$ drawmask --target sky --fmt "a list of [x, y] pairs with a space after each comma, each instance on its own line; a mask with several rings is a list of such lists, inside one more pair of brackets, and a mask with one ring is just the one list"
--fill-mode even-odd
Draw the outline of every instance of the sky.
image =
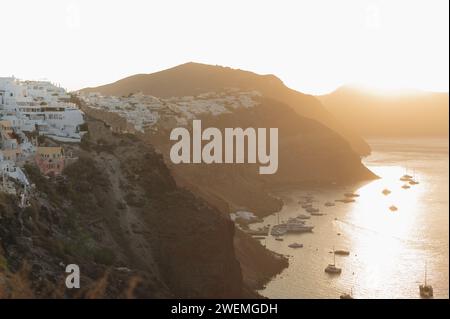
[[349, 83], [376, 89], [416, 89], [448, 92], [449, 82], [449, 0], [388, 0], [384, 1], [366, 0], [316, 0], [312, 1], [288, 0], [202, 0], [103, 0], [15, 0], [2, 2], [0, 25], [2, 36], [0, 48], [0, 76], [15, 76], [21, 79], [46, 79], [72, 90], [109, 83], [137, 73], [152, 73], [190, 61], [228, 66], [265, 74], [274, 74], [291, 88], [311, 94], [323, 94]]

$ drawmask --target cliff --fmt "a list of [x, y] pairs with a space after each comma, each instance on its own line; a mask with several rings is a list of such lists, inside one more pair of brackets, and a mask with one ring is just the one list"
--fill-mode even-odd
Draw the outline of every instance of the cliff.
[[[62, 176], [55, 178], [44, 178], [31, 163], [25, 166], [26, 172], [34, 184], [30, 207], [19, 209], [16, 198], [0, 193], [0, 296], [44, 298], [52, 297], [111, 298], [129, 297], [134, 298], [239, 298], [256, 296], [242, 272], [234, 247], [235, 227], [229, 218], [190, 192], [177, 186], [162, 158], [151, 146], [138, 140], [134, 135], [113, 133], [103, 122], [89, 119], [89, 133], [80, 145], [65, 145], [66, 149], [74, 153], [80, 159], [67, 167]], [[65, 265], [73, 263], [79, 264], [81, 272], [81, 290], [69, 290], [64, 287]], [[272, 275], [281, 270], [286, 264], [281, 262], [268, 273]], [[274, 258], [270, 253], [261, 257], [269, 261]], [[267, 280], [270, 276], [259, 280]]]

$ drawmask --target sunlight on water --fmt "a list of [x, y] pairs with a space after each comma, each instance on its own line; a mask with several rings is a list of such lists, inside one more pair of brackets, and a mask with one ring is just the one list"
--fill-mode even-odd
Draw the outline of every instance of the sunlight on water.
[[[448, 262], [448, 227], [449, 223], [448, 208], [448, 141], [402, 141], [380, 140], [372, 142], [373, 154], [365, 160], [366, 165], [381, 178], [367, 184], [331, 190], [294, 190], [277, 194], [284, 200], [285, 205], [279, 215], [282, 220], [306, 213], [297, 202], [303, 194], [310, 193], [314, 196], [314, 206], [325, 212], [326, 216], [312, 216], [308, 223], [315, 226], [314, 233], [284, 236], [284, 242], [277, 241], [270, 236], [262, 242], [270, 249], [290, 256], [290, 267], [270, 282], [261, 294], [273, 298], [338, 298], [341, 293], [352, 291], [355, 298], [419, 298], [418, 286], [424, 279], [424, 267], [428, 263], [428, 280], [433, 286], [436, 298], [449, 298]], [[336, 265], [343, 269], [340, 276], [331, 276], [323, 272], [326, 265], [332, 261], [332, 248], [350, 250], [350, 256], [336, 256]], [[355, 192], [360, 195], [353, 204], [336, 203], [336, 207], [324, 207], [324, 202], [342, 198], [344, 192]], [[407, 189], [401, 188], [406, 182], [398, 180], [406, 173], [413, 176], [420, 183]], [[305, 248], [291, 249], [286, 246], [293, 242], [303, 243]], [[276, 217], [272, 215], [265, 219], [265, 224], [276, 224]], [[389, 208], [394, 204], [398, 210], [392, 212]], [[382, 194], [385, 188], [392, 192], [387, 195]]]

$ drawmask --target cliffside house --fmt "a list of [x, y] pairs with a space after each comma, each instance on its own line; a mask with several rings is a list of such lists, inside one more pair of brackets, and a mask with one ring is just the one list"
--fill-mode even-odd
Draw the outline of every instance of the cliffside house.
[[62, 147], [37, 147], [35, 160], [38, 167], [43, 175], [57, 175], [61, 174], [64, 168], [65, 159], [64, 158], [64, 153]]

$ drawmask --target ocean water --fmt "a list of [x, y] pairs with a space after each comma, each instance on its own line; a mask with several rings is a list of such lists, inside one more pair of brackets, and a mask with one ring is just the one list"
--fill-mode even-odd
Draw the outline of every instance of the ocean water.
[[[255, 229], [263, 224], [276, 224], [278, 219], [282, 221], [300, 214], [307, 214], [298, 203], [302, 195], [309, 193], [314, 196], [314, 207], [319, 207], [324, 216], [312, 216], [306, 223], [315, 226], [313, 233], [284, 235], [284, 241], [276, 241], [271, 235], [261, 241], [269, 249], [290, 256], [289, 267], [271, 281], [260, 293], [268, 298], [338, 298], [343, 293], [352, 293], [354, 298], [420, 298], [418, 286], [423, 282], [426, 268], [428, 283], [434, 287], [434, 298], [449, 298], [449, 139], [374, 139], [368, 141], [373, 151], [372, 155], [364, 159], [364, 163], [381, 178], [372, 182], [338, 189], [291, 190], [276, 194], [284, 200], [285, 204], [281, 212], [265, 218], [263, 223], [251, 226]], [[350, 250], [350, 256], [336, 256], [336, 265], [342, 269], [341, 275], [330, 275], [324, 272], [324, 268], [333, 261], [332, 248]], [[325, 207], [324, 202], [342, 198], [345, 192], [355, 192], [360, 195], [354, 203], [338, 203], [333, 207]], [[406, 172], [420, 182], [408, 189], [400, 188], [404, 183], [398, 179]], [[287, 246], [294, 242], [303, 243], [303, 248], [292, 249]], [[386, 188], [392, 192], [386, 196], [381, 193]], [[393, 212], [388, 208], [393, 204], [399, 209]]]

